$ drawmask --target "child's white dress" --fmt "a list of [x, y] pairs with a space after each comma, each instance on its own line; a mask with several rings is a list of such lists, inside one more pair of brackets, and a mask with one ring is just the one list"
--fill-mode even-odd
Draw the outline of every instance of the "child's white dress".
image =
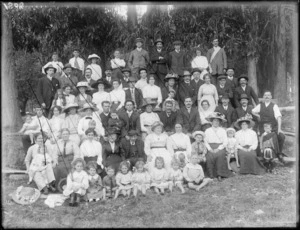
[[41, 131], [34, 129], [26, 130], [29, 128], [31, 128], [37, 125], [35, 123], [33, 119], [30, 123], [29, 123], [25, 123], [23, 124], [23, 128], [25, 127], [24, 135], [35, 134], [39, 133]]
[[228, 138], [228, 143], [226, 147], [226, 151], [233, 157], [234, 157], [234, 154], [237, 149], [237, 142], [236, 138], [233, 137], [231, 138], [228, 137], [227, 140]]
[[[49, 167], [49, 169], [52, 169], [52, 163], [51, 165], [52, 159], [48, 153], [45, 153], [45, 155], [42, 153], [39, 154], [37, 154], [33, 155], [33, 158], [30, 164], [28, 172], [29, 178], [31, 178], [32, 179], [37, 171], [40, 171], [45, 182], [47, 184], [49, 183], [46, 172], [46, 168]], [[46, 158], [46, 164], [48, 165], [45, 165], [45, 156]], [[52, 172], [53, 174], [53, 170], [51, 170]]]
[[141, 190], [142, 186], [143, 184], [147, 190], [148, 189], [150, 188], [150, 174], [146, 171], [141, 172], [135, 171], [132, 176], [132, 182], [133, 186], [138, 188], [138, 190]]
[[80, 172], [75, 171], [70, 173], [67, 177], [67, 185], [63, 192], [63, 193], [66, 197], [75, 192], [81, 195], [85, 195], [87, 190], [89, 186], [88, 174], [83, 170]]
[[174, 185], [177, 186], [178, 184], [182, 184], [183, 182], [183, 174], [181, 170], [181, 169], [176, 170], [176, 171], [173, 169], [171, 169], [170, 172], [170, 178]]
[[131, 171], [127, 171], [129, 172], [126, 174], [124, 174], [120, 172], [117, 173], [116, 178], [116, 182], [119, 187], [119, 189], [131, 189], [132, 187], [132, 175]]
[[151, 187], [164, 188], [168, 188], [169, 184], [168, 180], [169, 178], [167, 170], [165, 168], [159, 169], [155, 167], [154, 167], [152, 171], [150, 172], [151, 180]]

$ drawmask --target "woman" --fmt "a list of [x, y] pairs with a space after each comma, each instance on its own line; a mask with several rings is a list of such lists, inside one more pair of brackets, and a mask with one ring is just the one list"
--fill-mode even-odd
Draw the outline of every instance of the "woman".
[[172, 154], [167, 150], [167, 142], [168, 136], [167, 134], [163, 132], [163, 123], [159, 121], [156, 121], [151, 127], [152, 133], [147, 136], [145, 140], [145, 152], [147, 156], [147, 162], [149, 173], [153, 170], [155, 162], [155, 158], [159, 156], [163, 157], [164, 158], [165, 166], [166, 170], [169, 171], [171, 167]]
[[86, 82], [80, 81], [82, 82], [78, 82], [76, 87], [79, 91], [79, 93], [77, 97], [75, 99], [75, 103], [76, 103], [80, 106], [78, 107], [83, 107], [83, 105], [87, 103], [91, 104], [92, 102], [92, 97], [90, 95], [86, 94], [86, 92], [88, 88], [88, 82]]
[[60, 136], [61, 130], [63, 126], [64, 121], [61, 117], [62, 108], [59, 106], [54, 106], [53, 109], [53, 115], [51, 119], [49, 121], [50, 128], [49, 129], [50, 135], [50, 139], [52, 144], [55, 144], [56, 141], [61, 138]]
[[80, 143], [80, 138], [78, 134], [78, 124], [80, 119], [81, 119], [80, 115], [76, 113], [79, 106], [77, 105], [79, 104], [73, 103], [75, 104], [71, 104], [64, 109], [63, 111], [66, 115], [64, 120], [62, 128], [68, 129], [70, 133], [69, 137], [71, 141], [73, 141], [78, 147]]
[[253, 120], [243, 117], [236, 121], [235, 126], [236, 126], [242, 129], [238, 131], [235, 136], [237, 141], [238, 147], [237, 145], [238, 151], [238, 156], [240, 163], [240, 174], [253, 174], [257, 175], [264, 174], [266, 170], [262, 163], [258, 159], [256, 154], [256, 150], [258, 145], [258, 138], [256, 132], [250, 129], [254, 124]]
[[53, 158], [54, 163], [53, 165], [54, 169], [54, 173], [56, 180], [56, 187], [59, 191], [63, 191], [62, 187], [66, 182], [66, 178], [68, 174], [72, 168], [71, 163], [74, 159], [80, 157], [80, 153], [78, 145], [73, 142], [70, 138], [70, 133], [69, 129], [65, 128], [64, 127], [61, 131], [61, 137], [63, 138], [57, 141], [57, 145], [53, 154]]
[[205, 140], [207, 143], [208, 154], [207, 152], [206, 157], [208, 175], [211, 179], [217, 177], [220, 182], [222, 177], [226, 178], [233, 175], [231, 171], [227, 168], [226, 152], [225, 148], [228, 142], [227, 137], [226, 131], [220, 125], [221, 122], [227, 122], [223, 115], [219, 113], [214, 113], [207, 118], [212, 123], [212, 127], [206, 129], [205, 134]]
[[[218, 102], [218, 95], [216, 87], [212, 84], [211, 83], [211, 78], [209, 74], [205, 74], [203, 78], [205, 82], [205, 84], [201, 85], [199, 89], [198, 96], [198, 104], [199, 106], [201, 104], [203, 100], [207, 100], [209, 102], [210, 106], [208, 110], [212, 112], [214, 112], [215, 109]], [[202, 111], [202, 107], [200, 106], [199, 107], [199, 112], [201, 112]]]
[[96, 81], [97, 81], [97, 80], [102, 78], [102, 71], [101, 66], [97, 64], [97, 61], [101, 62], [101, 58], [98, 55], [94, 54], [88, 56], [88, 61], [91, 61], [91, 64], [86, 67], [86, 69], [88, 68], [92, 70], [92, 73], [91, 78]]
[[201, 125], [201, 129], [204, 133], [207, 128], [211, 127], [211, 124], [206, 118], [213, 113], [213, 112], [209, 110], [210, 105], [208, 101], [209, 100], [203, 100], [201, 103], [202, 111], [198, 113], [200, 113]]
[[47, 151], [45, 153], [48, 153], [52, 158], [53, 165], [49, 164], [48, 164], [45, 170], [44, 172], [43, 170], [44, 176], [41, 171], [36, 171], [33, 177], [33, 179], [37, 186], [39, 190], [45, 193], [46, 195], [48, 192], [48, 186], [53, 191], [55, 191], [55, 188], [53, 186], [55, 182], [55, 178], [52, 167], [55, 167], [55, 161], [53, 158], [52, 154], [46, 149], [50, 150], [51, 149], [46, 147], [49, 146], [45, 143], [43, 141], [44, 138], [42, 133], [38, 133], [40, 134], [37, 134], [35, 140], [35, 144], [28, 149], [27, 154], [25, 158], [25, 162], [27, 171], [28, 172], [30, 167], [31, 161], [35, 158], [37, 154], [43, 154], [43, 151]]
[[175, 92], [175, 98], [174, 98], [176, 101], [177, 97], [176, 99], [178, 88], [177, 84], [178, 82], [178, 76], [177, 76], [173, 74], [167, 74], [164, 80], [166, 83], [165, 82], [166, 87], [163, 87], [161, 90], [162, 96], [162, 100], [164, 101], [168, 98], [170, 91], [174, 90]]
[[93, 94], [93, 97], [92, 102], [96, 105], [99, 110], [99, 114], [101, 114], [103, 112], [102, 103], [104, 101], [109, 101], [109, 93], [104, 90], [112, 87], [111, 86], [106, 80], [102, 79], [101, 79], [94, 83], [93, 83], [91, 87], [99, 91]]
[[151, 133], [151, 126], [154, 122], [159, 121], [160, 121], [158, 114], [153, 112], [153, 108], [156, 104], [157, 103], [147, 100], [149, 101], [144, 101], [144, 104], [142, 105], [142, 109], [146, 110], [140, 115], [140, 119], [142, 135], [142, 140], [145, 140], [146, 136]]
[[111, 108], [112, 110], [114, 109], [118, 111], [124, 106], [126, 95], [125, 96], [125, 91], [119, 87], [120, 85], [120, 80], [118, 79], [113, 79], [112, 81], [113, 89], [109, 94], [109, 100], [111, 104]]
[[160, 87], [159, 87], [154, 84], [156, 76], [154, 74], [150, 74], [149, 78], [148, 83], [142, 90], [143, 98], [149, 98], [153, 101], [156, 102], [156, 105], [154, 109], [156, 111], [161, 111], [160, 106], [162, 102], [162, 95]]
[[209, 64], [208, 66], [208, 61], [206, 57], [205, 56], [201, 56], [201, 52], [202, 53], [200, 48], [198, 46], [196, 49], [196, 57], [193, 59], [191, 64], [192, 68], [197, 68], [201, 70], [201, 72], [200, 79], [203, 80], [203, 76], [207, 73], [209, 72], [207, 71]]
[[167, 141], [167, 148], [168, 150], [171, 154], [173, 156], [178, 160], [178, 155], [181, 153], [183, 153], [185, 157], [185, 163], [187, 163], [188, 162], [191, 155], [191, 144], [189, 136], [183, 133], [182, 130], [182, 125], [178, 123], [176, 124], [175, 125], [175, 134], [174, 134], [170, 136], [169, 137]]

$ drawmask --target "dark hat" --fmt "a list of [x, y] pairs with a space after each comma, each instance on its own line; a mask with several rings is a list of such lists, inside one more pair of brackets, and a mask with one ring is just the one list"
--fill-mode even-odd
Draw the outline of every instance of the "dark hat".
[[134, 135], [138, 136], [138, 132], [135, 130], [130, 130], [127, 135], [130, 136], [134, 136]]
[[143, 101], [143, 103], [141, 107], [144, 108], [148, 105], [150, 105], [154, 106], [158, 103], [155, 101], [151, 100], [151, 98], [145, 98]]
[[163, 45], [164, 43], [161, 38], [159, 38], [155, 40], [154, 45], [155, 45], [159, 42], [161, 42]]
[[226, 92], [223, 96], [222, 94], [221, 100], [224, 99], [229, 99], [229, 96]]
[[105, 71], [105, 72], [109, 70], [110, 71], [112, 71], [112, 69], [111, 65], [107, 65]]
[[140, 42], [144, 43], [143, 42], [143, 39], [141, 38], [136, 38], [135, 43]]
[[197, 72], [201, 73], [202, 71], [198, 68], [193, 68], [191, 72], [192, 76], [194, 72]]
[[239, 100], [244, 99], [250, 100], [249, 99], [249, 98], [247, 94], [241, 94]]
[[173, 42], [173, 45], [181, 45], [183, 43], [179, 40], [177, 40]]
[[65, 66], [63, 67], [63, 71], [64, 70], [68, 68], [71, 68], [73, 70], [76, 68], [72, 67], [73, 66], [69, 63], [65, 64]]
[[120, 132], [119, 128], [115, 127], [111, 127], [105, 130], [106, 136], [113, 134], [115, 134], [119, 135], [120, 133]]
[[144, 70], [147, 72], [148, 72], [147, 69], [142, 67], [143, 68], [139, 68], [139, 75], [141, 71]]
[[121, 72], [123, 72], [121, 73], [127, 72], [131, 73], [131, 70], [129, 68], [125, 68], [124, 69], [123, 68]]
[[234, 71], [236, 70], [232, 67], [229, 67], [225, 70], [228, 71], [230, 69]]
[[255, 122], [250, 118], [252, 117], [246, 115], [245, 117], [242, 117], [237, 120], [234, 124], [235, 127], [237, 128], [241, 128], [240, 126], [242, 122], [247, 122], [249, 126], [249, 128], [254, 126], [255, 124]]
[[128, 82], [137, 82], [138, 81], [136, 77], [134, 76], [130, 76]]
[[111, 80], [112, 83], [116, 81], [120, 84], [121, 83], [119, 79], [115, 77], [114, 76]]
[[111, 84], [105, 79], [98, 79], [96, 82], [91, 85], [92, 88], [97, 89], [98, 89], [98, 85], [101, 84], [103, 84], [105, 89], [111, 88]]
[[245, 79], [248, 81], [248, 78], [246, 74], [242, 74], [238, 79], [238, 83], [240, 80], [240, 79], [244, 78]]
[[164, 80], [165, 81], [167, 82], [169, 79], [179, 80], [179, 77], [176, 75], [172, 74], [168, 73], [170, 74], [167, 74]]
[[79, 47], [75, 47], [74, 46], [73, 51], [77, 51], [80, 52], [81, 51]]
[[44, 69], [45, 73], [47, 73], [47, 70], [51, 68], [54, 69], [55, 74], [57, 70], [56, 66], [55, 68], [52, 64], [47, 65]]
[[218, 36], [216, 35], [214, 35], [212, 39], [212, 41], [217, 40], [218, 40]]
[[222, 74], [220, 75], [219, 75], [217, 79], [219, 80], [226, 79], [228, 77], [226, 75]]

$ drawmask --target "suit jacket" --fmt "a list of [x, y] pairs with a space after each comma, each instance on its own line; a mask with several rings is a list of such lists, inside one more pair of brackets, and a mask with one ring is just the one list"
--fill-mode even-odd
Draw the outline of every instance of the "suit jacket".
[[[151, 50], [150, 55], [150, 60], [152, 64], [152, 70], [158, 75], [160, 74], [165, 76], [168, 72], [167, 66], [168, 56], [167, 52], [163, 49], [162, 49], [160, 53], [158, 52], [156, 46], [155, 48]], [[164, 59], [159, 59], [160, 56], [164, 57]]]
[[119, 118], [124, 124], [121, 130], [121, 136], [124, 137], [127, 135], [128, 131], [132, 130], [136, 130], [140, 135], [141, 129], [140, 119], [140, 115], [138, 112], [134, 111], [132, 113], [130, 117], [130, 119], [127, 112], [125, 111], [123, 111], [119, 113]]
[[63, 74], [60, 76], [56, 78], [59, 80], [60, 86], [62, 88], [67, 85], [71, 86], [71, 93], [75, 95], [78, 95], [78, 91], [76, 87], [76, 86], [78, 82], [78, 78], [74, 75], [71, 74], [69, 78], [68, 78]]
[[188, 66], [189, 68], [188, 64], [187, 57], [186, 53], [182, 50], [178, 53], [174, 50], [175, 51], [170, 52], [168, 58], [168, 66], [170, 71], [179, 75], [179, 76], [183, 76], [183, 72]]
[[108, 128], [108, 122], [111, 117], [110, 112], [107, 117], [105, 114], [104, 116], [103, 111], [100, 115], [100, 120], [101, 118], [102, 125], [105, 130]]
[[135, 144], [137, 148], [137, 155], [136, 155], [130, 151], [130, 144], [131, 146], [130, 140], [126, 140], [124, 137], [121, 142], [121, 148], [123, 149], [125, 160], [132, 158], [143, 158], [145, 162], [147, 158], [144, 149], [144, 142], [141, 140], [137, 139], [135, 142]]
[[245, 116], [247, 113], [252, 115], [253, 119], [253, 121], [257, 122], [258, 121], [257, 117], [252, 114], [253, 105], [252, 107], [252, 105], [248, 105], [246, 110], [247, 111], [243, 110], [242, 106], [239, 107], [235, 109], [236, 116], [236, 120], [240, 118]]
[[149, 55], [147, 51], [143, 49], [140, 51], [137, 50], [137, 49], [133, 49], [135, 50], [131, 51], [128, 61], [128, 66], [131, 70], [135, 68], [143, 68], [141, 67], [147, 68], [148, 64], [150, 60], [149, 59]]
[[[165, 99], [168, 98], [169, 90], [169, 88], [170, 87], [166, 86], [162, 88], [161, 87], [162, 99], [163, 101], [167, 100]], [[178, 88], [176, 85], [174, 89], [175, 91], [175, 97], [174, 99], [178, 101]]]
[[229, 105], [228, 106], [227, 110], [224, 109], [223, 105], [218, 105], [215, 110], [215, 112], [217, 112], [221, 113], [225, 115], [225, 119], [228, 121], [223, 124], [224, 125], [222, 126], [227, 128], [232, 127], [233, 123], [233, 121], [236, 121], [236, 115], [235, 111], [233, 107]]
[[222, 103], [221, 100], [223, 95], [227, 94], [229, 97], [229, 99], [233, 98], [233, 93], [231, 88], [229, 84], [227, 85], [226, 83], [223, 89], [222, 87], [221, 89], [220, 84], [217, 84], [216, 87], [218, 94], [219, 98], [219, 102], [220, 104]]
[[40, 104], [45, 103], [47, 109], [51, 108], [52, 102], [56, 93], [57, 89], [61, 88], [60, 87], [59, 81], [55, 78], [53, 77], [51, 82], [46, 75], [45, 77], [43, 77], [38, 80], [37, 91], [37, 97], [39, 101]]
[[[143, 103], [143, 95], [141, 90], [136, 88], [135, 87], [134, 98], [135, 96], [136, 108], [139, 109], [140, 109]], [[132, 98], [130, 89], [123, 90], [125, 91], [125, 100], [133, 100], [133, 98]]]
[[178, 114], [176, 122], [177, 124], [177, 122], [183, 125], [183, 132], [186, 133], [188, 132], [191, 133], [197, 130], [200, 130], [201, 126], [200, 116], [197, 108], [192, 107], [191, 110], [191, 112], [189, 114], [185, 106], [178, 111]]
[[198, 102], [197, 97], [199, 90], [200, 86], [204, 84], [205, 82], [203, 80], [199, 79], [200, 80], [196, 83], [197, 82], [193, 79], [192, 81], [191, 79], [191, 85], [194, 91], [196, 98], [195, 96], [195, 101], [193, 101], [194, 105], [197, 106], [198, 106]]
[[125, 160], [124, 153], [124, 152], [119, 142], [115, 142], [115, 146], [114, 151], [113, 153], [110, 143], [108, 141], [104, 141], [102, 145], [102, 158], [104, 167], [106, 167], [113, 164], [119, 164], [121, 161]]
[[227, 68], [227, 57], [225, 52], [223, 48], [221, 48], [215, 56], [213, 60], [211, 62], [210, 60], [212, 55], [214, 51], [214, 48], [212, 48], [208, 50], [207, 54], [207, 58], [208, 62], [210, 65], [212, 69], [212, 75], [219, 74], [225, 73], [224, 72], [224, 68]]
[[233, 93], [235, 89], [236, 88], [239, 86], [238, 81], [238, 79], [234, 77], [233, 76], [233, 80], [230, 80], [227, 76], [226, 81], [226, 83], [225, 84], [230, 86], [232, 90]]
[[163, 111], [158, 114], [161, 122], [164, 124], [164, 128], [166, 132], [175, 131], [175, 126], [177, 118], [177, 112], [173, 112], [173, 110], [168, 118], [166, 111], [165, 113], [165, 111]]
[[197, 99], [198, 94], [199, 93], [194, 91], [196, 90], [192, 87], [191, 82], [189, 85], [183, 81], [182, 80], [179, 84], [178, 89], [178, 94], [177, 92], [178, 97], [177, 97], [180, 107], [184, 107], [184, 98], [187, 97], [191, 97], [193, 102], [193, 104], [194, 106]]
[[124, 90], [124, 88], [129, 88], [129, 83], [127, 80], [126, 82], [123, 76], [122, 78], [121, 76], [120, 81]]
[[[98, 90], [91, 87], [91, 85], [95, 83], [96, 81], [92, 79], [88, 82], [89, 87], [86, 91], [86, 94], [90, 95], [92, 97], [93, 94], [98, 91]], [[87, 82], [87, 80], [84, 76], [81, 81], [80, 79], [80, 81]], [[80, 94], [79, 92], [78, 94]]]
[[243, 94], [247, 94], [247, 95], [249, 98], [248, 105], [253, 105], [252, 101], [252, 97], [253, 99], [258, 106], [259, 102], [257, 94], [256, 94], [251, 86], [246, 85], [245, 92], [240, 85], [235, 90], [234, 95], [234, 99], [236, 107], [240, 107], [241, 105], [239, 100], [242, 93]]

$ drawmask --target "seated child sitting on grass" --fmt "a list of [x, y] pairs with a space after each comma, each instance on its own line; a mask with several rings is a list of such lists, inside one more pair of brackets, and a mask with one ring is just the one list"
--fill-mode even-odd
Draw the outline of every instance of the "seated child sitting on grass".
[[24, 123], [22, 128], [18, 133], [24, 134], [25, 135], [29, 135], [31, 143], [32, 145], [34, 142], [34, 135], [40, 132], [41, 131], [35, 129], [37, 128], [35, 123], [33, 119], [32, 118], [32, 114], [28, 114], [30, 113], [26, 114], [25, 123]]
[[135, 166], [135, 170], [132, 176], [133, 192], [133, 194], [136, 198], [138, 191], [140, 191], [142, 192], [142, 196], [146, 196], [146, 190], [150, 188], [150, 176], [148, 172], [145, 168], [145, 163], [142, 161], [140, 160], [136, 162]]
[[185, 191], [183, 187], [183, 177], [182, 170], [180, 169], [178, 160], [174, 159], [173, 159], [171, 164], [172, 168], [170, 171], [170, 177], [171, 181], [173, 184], [173, 186], [177, 187], [182, 191], [180, 192], [185, 193]]
[[130, 166], [128, 162], [126, 161], [122, 161], [124, 162], [121, 162], [119, 167], [119, 171], [116, 176], [116, 181], [118, 188], [116, 191], [114, 199], [116, 199], [118, 196], [120, 192], [125, 196], [130, 197], [132, 187], [133, 187], [131, 183], [132, 183], [132, 173], [130, 170]]
[[185, 182], [187, 182], [189, 188], [198, 191], [210, 182], [213, 179], [208, 178], [204, 178], [204, 173], [202, 167], [198, 163], [200, 159], [198, 155], [197, 154], [193, 154], [191, 157], [190, 162], [185, 167], [183, 171], [183, 175]]
[[107, 175], [103, 178], [103, 187], [104, 185], [103, 194], [103, 200], [105, 200], [107, 198], [113, 198], [116, 190], [117, 190], [118, 186], [117, 188], [116, 180], [115, 171], [114, 167], [110, 166], [109, 165], [106, 169], [106, 171]]
[[238, 158], [237, 149], [237, 141], [235, 137], [235, 129], [231, 128], [227, 128], [226, 132], [227, 132], [228, 143], [226, 147], [226, 153], [228, 169], [232, 171], [232, 169], [230, 165], [230, 161], [233, 159], [237, 160], [236, 161], [236, 164], [238, 168], [240, 167]]
[[90, 161], [89, 163], [88, 161], [87, 167], [88, 173], [89, 187], [87, 191], [87, 197], [89, 202], [96, 201], [98, 201], [103, 198], [103, 190], [102, 181], [101, 177], [97, 174], [97, 162], [95, 161]]
[[204, 132], [200, 131], [195, 131], [192, 135], [195, 140], [196, 141], [192, 143], [191, 148], [192, 148], [191, 155], [196, 154], [199, 156], [200, 160], [199, 162], [200, 164], [203, 168], [205, 171], [206, 162], [207, 146], [206, 148], [204, 137], [205, 136]]

